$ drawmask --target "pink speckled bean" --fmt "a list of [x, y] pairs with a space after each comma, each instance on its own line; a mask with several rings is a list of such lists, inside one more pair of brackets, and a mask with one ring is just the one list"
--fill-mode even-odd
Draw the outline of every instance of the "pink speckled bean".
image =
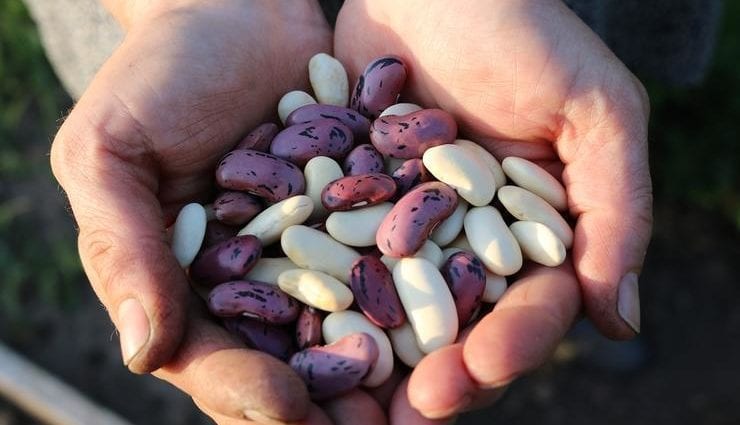
[[384, 174], [376, 173], [343, 177], [330, 183], [322, 190], [321, 197], [322, 203], [327, 210], [332, 211], [342, 211], [369, 206], [384, 202], [392, 197], [396, 190], [396, 184], [392, 178]]
[[258, 319], [273, 324], [287, 324], [295, 321], [300, 311], [300, 303], [282, 291], [276, 286], [272, 284], [250, 280], [239, 280], [220, 284], [212, 289], [209, 295], [208, 302], [209, 310], [215, 315], [221, 317], [231, 317], [241, 315]]
[[350, 272], [350, 285], [356, 301], [363, 313], [374, 323], [380, 327], [388, 329], [400, 326], [405, 322], [406, 316], [403, 307], [396, 291], [391, 272], [377, 256], [367, 255], [359, 258], [353, 263]]
[[324, 314], [320, 311], [310, 306], [304, 306], [297, 320], [296, 324], [295, 335], [299, 350], [321, 344], [323, 339], [322, 334], [322, 323]]
[[440, 270], [450, 290], [455, 303], [458, 318], [460, 326], [465, 326], [479, 307], [481, 303], [481, 298], [485, 288], [486, 280], [486, 276], [484, 267], [481, 261], [473, 254], [465, 251], [461, 251], [454, 254], [444, 263]]
[[343, 394], [358, 386], [362, 380], [377, 360], [379, 353], [379, 349], [373, 337], [365, 333], [355, 333], [346, 336], [329, 345], [309, 348], [299, 352], [291, 357], [289, 364], [303, 380], [307, 387], [311, 399], [318, 401], [329, 399]]
[[275, 136], [279, 131], [279, 127], [273, 123], [265, 123], [260, 125], [250, 132], [234, 149], [250, 149], [265, 152], [269, 151], [270, 144]]
[[309, 104], [301, 107], [292, 112], [286, 119], [285, 125], [288, 127], [299, 124], [311, 122], [322, 119], [333, 119], [338, 121], [345, 125], [352, 131], [355, 141], [367, 140], [370, 125], [370, 121], [365, 117], [353, 109], [333, 105], [317, 104]]
[[399, 198], [405, 194], [414, 187], [421, 183], [434, 180], [432, 174], [428, 172], [421, 159], [417, 158], [413, 158], [406, 161], [392, 173], [392, 177], [395, 181], [397, 186], [397, 191], [395, 197]]
[[457, 125], [453, 117], [448, 113], [439, 109], [424, 109], [402, 116], [384, 116], [373, 121], [370, 131], [370, 139], [372, 143], [383, 155], [401, 159], [421, 158], [424, 152], [431, 147], [454, 142], [457, 132]]
[[272, 325], [245, 317], [223, 318], [224, 325], [229, 332], [236, 336], [249, 347], [270, 354], [279, 359], [287, 362], [296, 351], [291, 332], [283, 326]]
[[305, 181], [302, 171], [295, 165], [273, 155], [253, 150], [240, 149], [232, 151], [223, 157], [216, 170], [216, 181], [221, 188], [249, 192], [274, 203], [295, 195], [303, 194], [305, 190]]
[[352, 94], [351, 107], [370, 119], [376, 118], [388, 107], [395, 104], [406, 80], [407, 74], [406, 66], [400, 57], [390, 55], [378, 58], [371, 62], [359, 77]]
[[411, 256], [419, 250], [436, 226], [454, 212], [458, 202], [457, 194], [452, 188], [442, 182], [427, 182], [417, 186], [401, 198], [390, 211], [381, 224], [376, 234], [376, 242], [378, 247], [384, 254], [394, 257], [404, 257]]
[[213, 203], [214, 214], [217, 220], [225, 224], [233, 226], [240, 226], [246, 223], [259, 213], [263, 208], [262, 204], [258, 198], [248, 193], [233, 191], [226, 191], [217, 196]]
[[370, 144], [362, 144], [355, 147], [346, 157], [343, 165], [343, 169], [346, 176], [374, 173], [383, 173], [384, 169], [384, 163], [382, 155]]
[[270, 153], [302, 167], [312, 158], [318, 156], [326, 156], [340, 161], [353, 147], [353, 136], [351, 130], [339, 121], [332, 119], [321, 119], [307, 123], [297, 124], [287, 128], [276, 135], [270, 147]]
[[237, 234], [241, 227], [227, 225], [216, 220], [207, 221], [207, 225], [202, 250], [222, 242], [237, 235]]
[[237, 236], [210, 247], [200, 253], [194, 260], [190, 267], [190, 274], [192, 278], [201, 283], [212, 286], [221, 283], [242, 278], [252, 269], [261, 256], [262, 252], [262, 245], [259, 239], [251, 234], [243, 236]]

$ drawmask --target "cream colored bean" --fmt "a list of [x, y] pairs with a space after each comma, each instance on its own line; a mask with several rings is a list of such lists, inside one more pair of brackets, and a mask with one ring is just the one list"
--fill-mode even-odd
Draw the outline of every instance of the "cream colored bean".
[[[505, 277], [496, 274], [485, 268], [486, 280], [486, 284], [481, 299], [483, 302], [490, 303], [495, 303], [503, 294], [507, 288], [507, 282]], [[442, 250], [444, 261], [446, 260], [455, 253], [463, 251], [474, 252], [471, 250], [466, 250], [456, 247], [450, 247]]]
[[386, 381], [392, 373], [394, 362], [392, 346], [386, 334], [362, 314], [357, 312], [349, 311], [336, 312], [329, 314], [324, 320], [322, 324], [322, 334], [327, 344], [333, 343], [345, 336], [353, 333], [364, 332], [373, 337], [378, 345], [379, 355], [375, 365], [368, 374], [363, 381], [364, 385], [370, 387], [377, 387]]
[[456, 310], [453, 298], [444, 279], [435, 264], [423, 258], [402, 258], [393, 269], [393, 277], [399, 297], [416, 336], [419, 347], [423, 352], [428, 353], [447, 345], [454, 343], [458, 330], [458, 323]]
[[261, 212], [250, 221], [238, 234], [239, 236], [246, 235], [253, 235], [260, 239], [264, 247], [279, 240], [281, 235], [285, 229], [292, 225], [300, 224], [307, 220], [313, 210], [314, 204], [310, 197], [303, 195], [297, 195], [274, 204]]
[[344, 107], [348, 106], [349, 96], [348, 78], [344, 67], [337, 59], [325, 53], [318, 53], [311, 58], [308, 65], [310, 83], [317, 99], [320, 104], [334, 105]]
[[324, 187], [331, 182], [344, 176], [341, 166], [333, 159], [325, 156], [318, 156], [309, 160], [306, 164], [304, 170], [304, 175], [306, 183], [305, 194], [313, 200], [314, 204], [314, 208], [310, 218], [314, 220], [322, 218], [326, 216], [328, 212], [321, 202], [321, 193]]
[[496, 183], [496, 187], [499, 188], [506, 184], [506, 177], [498, 160], [489, 152], [484, 148], [476, 143], [469, 140], [461, 139], [456, 139], [454, 144], [469, 150], [478, 158], [486, 164], [486, 165], [491, 171], [494, 177]]
[[402, 165], [406, 160], [406, 159], [387, 157], [384, 160], [384, 166], [385, 164], [384, 170], [386, 174], [390, 175]]
[[295, 225], [286, 229], [281, 236], [281, 246], [288, 257], [297, 265], [302, 268], [324, 272], [347, 284], [349, 280], [351, 265], [360, 255], [354, 250], [333, 239], [327, 234], [303, 225]]
[[567, 250], [572, 246], [573, 238], [573, 232], [571, 228], [562, 216], [545, 200], [529, 191], [516, 186], [504, 186], [499, 190], [498, 195], [499, 199], [506, 209], [515, 217], [519, 220], [526, 221], [534, 221], [544, 224], [552, 230], [563, 243]]
[[420, 350], [417, 341], [416, 336], [410, 323], [406, 321], [399, 327], [387, 330], [388, 335], [395, 353], [403, 363], [412, 368], [416, 366], [426, 354]]
[[502, 168], [507, 176], [518, 186], [531, 192], [541, 197], [557, 210], [562, 211], [567, 210], [567, 197], [565, 189], [559, 181], [547, 171], [536, 164], [523, 158], [515, 157], [507, 157], [502, 162]]
[[474, 206], [481, 206], [489, 204], [494, 196], [496, 188], [494, 176], [491, 171], [481, 159], [471, 150], [452, 144], [444, 144], [427, 149], [424, 153], [422, 159], [425, 167], [434, 177], [454, 188], [460, 196]]
[[295, 110], [303, 106], [310, 104], [317, 104], [316, 100], [309, 94], [303, 91], [297, 90], [286, 93], [281, 99], [278, 104], [278, 113], [281, 123], [285, 124], [287, 117]]
[[278, 286], [285, 292], [304, 303], [308, 305], [324, 311], [333, 312], [346, 310], [352, 303], [354, 299], [352, 292], [347, 286], [335, 278], [327, 274], [316, 271], [301, 269], [293, 269], [281, 273], [278, 278]]
[[332, 212], [328, 217], [325, 224], [327, 232], [336, 240], [346, 245], [356, 247], [365, 247], [375, 245], [376, 241], [376, 233], [382, 221], [392, 208], [394, 204], [388, 203], [382, 203], [376, 205], [359, 209], [347, 211], [340, 211]]
[[388, 107], [381, 113], [379, 117], [391, 115], [406, 115], [410, 113], [418, 111], [422, 109], [420, 106], [412, 103], [398, 103]]
[[468, 209], [468, 203], [461, 199], [458, 200], [458, 205], [452, 215], [442, 222], [431, 234], [430, 239], [435, 242], [439, 246], [446, 246], [454, 241], [459, 236], [463, 226], [464, 217]]
[[200, 249], [204, 239], [207, 222], [207, 215], [204, 207], [196, 203], [191, 203], [186, 205], [180, 210], [172, 229], [171, 248], [174, 255], [180, 265], [184, 268], [189, 266], [192, 262]]
[[[428, 239], [417, 252], [413, 256], [407, 258], [423, 258], [428, 260], [434, 264], [438, 269], [443, 265], [444, 260], [441, 248], [433, 242]], [[389, 270], [393, 270], [393, 269], [400, 259], [401, 258], [382, 255], [381, 260]]]
[[537, 263], [550, 267], [556, 267], [564, 262], [566, 255], [566, 250], [561, 240], [545, 225], [541, 223], [530, 221], [518, 221], [509, 226], [511, 231], [516, 238], [523, 252], [525, 257]]
[[490, 271], [503, 276], [514, 274], [522, 267], [523, 259], [519, 245], [496, 208], [489, 206], [471, 208], [466, 215], [464, 221], [465, 232], [473, 251]]
[[[470, 244], [465, 232], [463, 232], [458, 235], [459, 236], [445, 247], [453, 247], [462, 249], [471, 252], [473, 252], [472, 246]], [[463, 223], [464, 225], [464, 218]]]
[[287, 257], [280, 257], [278, 258], [262, 258], [256, 263], [254, 267], [244, 278], [250, 280], [255, 280], [267, 283], [277, 284], [278, 278], [281, 273], [287, 270], [300, 268]]

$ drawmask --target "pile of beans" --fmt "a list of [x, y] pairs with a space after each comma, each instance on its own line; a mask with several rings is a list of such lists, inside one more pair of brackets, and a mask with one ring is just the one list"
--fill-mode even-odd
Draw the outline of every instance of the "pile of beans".
[[395, 360], [413, 367], [428, 353], [455, 342], [461, 330], [470, 325], [506, 291], [506, 278], [520, 270], [525, 259], [550, 267], [563, 263], [573, 238], [572, 229], [558, 211], [566, 210], [566, 194], [561, 184], [542, 168], [522, 158], [508, 157], [501, 162], [477, 144], [457, 138], [457, 123], [446, 111], [397, 102], [409, 70], [398, 56], [377, 58], [366, 68], [350, 96], [347, 75], [340, 61], [321, 53], [309, 61], [309, 74], [315, 97], [298, 90], [281, 98], [277, 111], [285, 129], [271, 122], [258, 126], [219, 162], [215, 175], [220, 192], [211, 205], [188, 204], [182, 209], [172, 229], [172, 250], [196, 287], [206, 288], [209, 311], [223, 320], [224, 326], [248, 345], [288, 362], [304, 380], [313, 399], [321, 400], [342, 394], [359, 385], [378, 386], [390, 376]]

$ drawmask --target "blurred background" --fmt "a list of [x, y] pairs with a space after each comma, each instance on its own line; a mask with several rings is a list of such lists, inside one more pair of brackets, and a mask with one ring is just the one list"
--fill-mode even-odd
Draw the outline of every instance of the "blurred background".
[[[599, 338], [587, 324], [578, 324], [550, 362], [539, 371], [515, 383], [495, 409], [471, 415], [470, 423], [561, 424], [739, 424], [740, 416], [740, 1], [727, 1], [711, 70], [703, 83], [689, 88], [672, 88], [655, 81], [646, 81], [652, 104], [650, 151], [655, 194], [655, 233], [641, 280], [642, 334], [634, 342], [617, 344]], [[191, 406], [190, 400], [157, 379], [132, 375], [121, 365], [117, 338], [109, 318], [87, 284], [77, 257], [74, 223], [48, 165], [49, 145], [62, 118], [72, 104], [46, 59], [35, 25], [20, 0], [0, 0], [0, 341], [134, 424], [193, 424], [210, 423]], [[41, 424], [8, 401], [0, 397], [0, 425]]]

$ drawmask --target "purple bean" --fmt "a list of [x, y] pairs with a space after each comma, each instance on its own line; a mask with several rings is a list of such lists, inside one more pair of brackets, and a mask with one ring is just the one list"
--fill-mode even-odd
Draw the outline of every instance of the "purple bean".
[[481, 298], [485, 288], [486, 280], [485, 270], [483, 265], [477, 257], [471, 253], [465, 251], [461, 251], [454, 254], [444, 263], [440, 270], [451, 291], [455, 304], [460, 327], [465, 326], [479, 307], [481, 303]]
[[378, 347], [373, 337], [365, 333], [357, 333], [348, 335], [329, 345], [308, 348], [293, 355], [288, 363], [303, 380], [307, 387], [310, 397], [316, 401], [326, 400], [343, 394], [358, 386], [377, 360], [379, 353]]
[[235, 236], [236, 236], [240, 229], [240, 227], [232, 226], [227, 225], [217, 220], [212, 220], [207, 222], [206, 233], [205, 232], [204, 242], [202, 250], [222, 242]]
[[396, 183], [397, 187], [397, 191], [395, 197], [399, 198], [405, 194], [414, 187], [421, 183], [434, 180], [434, 178], [425, 168], [421, 159], [418, 158], [414, 158], [404, 161], [401, 166], [392, 173], [392, 177]]
[[452, 143], [455, 139], [457, 132], [457, 125], [453, 117], [448, 113], [439, 109], [424, 109], [401, 116], [384, 116], [373, 121], [370, 131], [370, 139], [372, 143], [383, 155], [401, 159], [421, 158], [424, 152], [429, 148], [443, 144]]
[[394, 257], [405, 257], [410, 256], [420, 249], [424, 242], [437, 225], [452, 214], [457, 206], [458, 200], [456, 192], [446, 184], [439, 182], [429, 182], [418, 185], [399, 200], [384, 219], [376, 234], [376, 242], [378, 247], [384, 254]]
[[350, 286], [359, 307], [366, 316], [374, 323], [382, 328], [395, 328], [402, 325], [406, 319], [405, 313], [395, 287], [391, 273], [380, 259], [370, 254], [359, 258], [353, 263], [350, 272]]
[[234, 149], [250, 149], [263, 152], [268, 152], [269, 150], [270, 144], [275, 136], [279, 132], [279, 128], [276, 124], [268, 122], [260, 125], [250, 132]]
[[287, 362], [296, 351], [291, 332], [283, 326], [272, 325], [252, 319], [244, 317], [223, 318], [224, 327], [231, 333], [236, 336], [249, 347], [270, 354], [279, 359]]
[[325, 208], [330, 211], [341, 211], [354, 209], [373, 205], [384, 202], [393, 196], [396, 190], [396, 186], [394, 180], [385, 174], [375, 173], [360, 175], [343, 177], [332, 182], [325, 186], [321, 194], [321, 201]]
[[249, 192], [274, 203], [295, 195], [303, 194], [305, 190], [305, 180], [302, 172], [297, 166], [273, 155], [253, 150], [233, 150], [224, 156], [220, 162], [216, 171], [216, 180], [220, 187], [227, 189]]
[[354, 88], [351, 100], [351, 107], [370, 119], [375, 119], [388, 107], [395, 104], [406, 80], [407, 74], [406, 66], [400, 57], [389, 55], [378, 58], [371, 62], [360, 76]]
[[267, 283], [250, 280], [239, 280], [220, 284], [212, 289], [209, 295], [208, 302], [209, 310], [215, 315], [221, 317], [232, 317], [241, 315], [258, 319], [271, 324], [287, 324], [295, 321], [300, 311], [300, 303], [282, 291], [277, 286]]
[[370, 126], [370, 121], [365, 117], [353, 109], [333, 105], [315, 104], [309, 104], [301, 107], [292, 112], [286, 119], [286, 128], [298, 124], [307, 123], [322, 119], [333, 119], [342, 123], [352, 131], [355, 141], [363, 140], [367, 140]]
[[214, 212], [217, 220], [225, 224], [233, 226], [240, 226], [245, 224], [260, 212], [263, 208], [262, 204], [258, 198], [250, 194], [236, 191], [227, 191], [220, 194], [213, 202]]
[[318, 156], [326, 156], [340, 161], [353, 147], [353, 136], [351, 130], [339, 121], [332, 119], [321, 119], [307, 123], [294, 125], [285, 129], [276, 135], [270, 147], [270, 151], [273, 155], [291, 162], [301, 167], [312, 158]]
[[252, 235], [234, 237], [206, 249], [197, 256], [190, 267], [190, 274], [196, 281], [210, 286], [229, 281], [243, 278], [254, 266], [261, 256], [262, 250], [262, 245], [259, 239]]
[[343, 169], [346, 176], [374, 173], [384, 173], [384, 164], [382, 155], [370, 144], [362, 144], [355, 147], [346, 157], [343, 165]]
[[302, 349], [321, 344], [323, 339], [322, 334], [322, 329], [323, 313], [320, 311], [310, 306], [304, 306], [297, 320], [296, 325], [295, 333], [298, 349]]

